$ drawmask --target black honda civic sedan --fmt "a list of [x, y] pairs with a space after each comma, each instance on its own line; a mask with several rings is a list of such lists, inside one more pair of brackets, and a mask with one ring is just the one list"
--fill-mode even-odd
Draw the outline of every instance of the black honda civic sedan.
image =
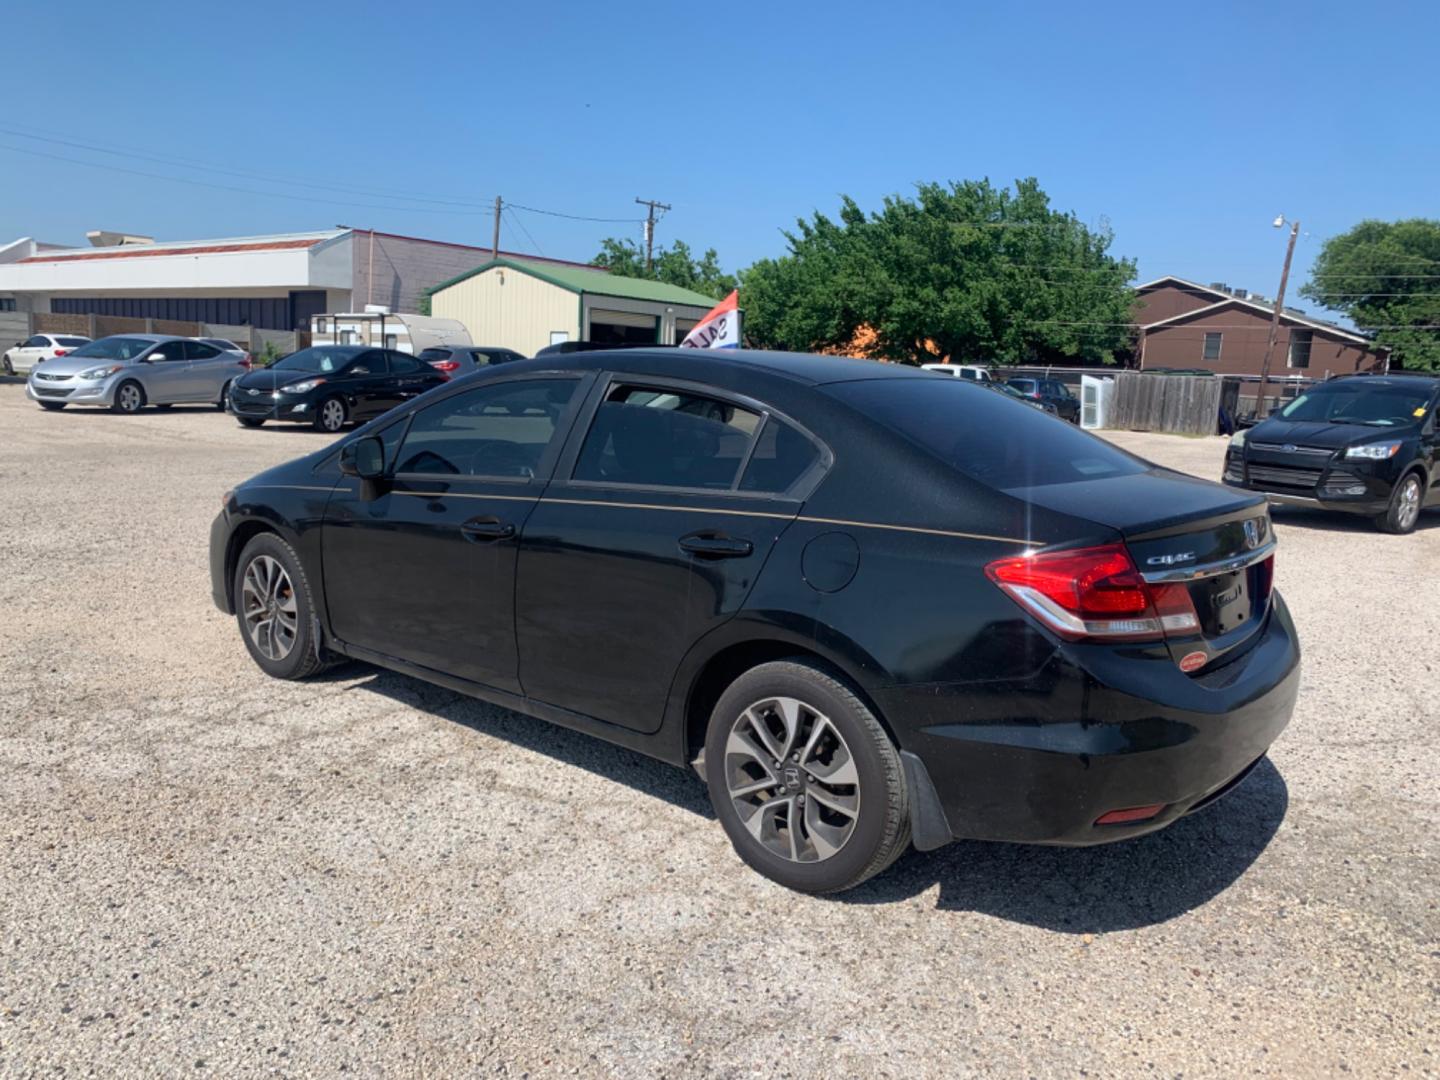
[[261, 668], [277, 678], [305, 678], [339, 657], [370, 661], [699, 771], [723, 828], [746, 863], [789, 888], [818, 892], [846, 889], [882, 870], [909, 844], [928, 850], [958, 837], [1085, 846], [1153, 831], [1217, 798], [1244, 778], [1289, 721], [1299, 677], [1299, 641], [1284, 603], [1272, 587], [1274, 542], [1264, 498], [1159, 468], [1022, 404], [962, 380], [866, 361], [778, 353], [639, 350], [576, 353], [515, 362], [459, 379], [318, 452], [260, 474], [225, 495], [211, 534], [212, 594]]
[[231, 382], [227, 407], [243, 426], [258, 427], [270, 420], [306, 423], [321, 431], [338, 434], [348, 422], [365, 422], [447, 381], [447, 376], [415, 357], [400, 351], [353, 345], [324, 345], [300, 350], [265, 368], [255, 370]]

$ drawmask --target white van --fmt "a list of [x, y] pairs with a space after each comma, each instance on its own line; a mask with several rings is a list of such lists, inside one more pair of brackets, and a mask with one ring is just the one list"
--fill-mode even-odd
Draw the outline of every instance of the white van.
[[960, 378], [983, 383], [994, 382], [987, 368], [973, 365], [958, 365], [943, 363], [922, 364], [923, 370], [932, 371]]

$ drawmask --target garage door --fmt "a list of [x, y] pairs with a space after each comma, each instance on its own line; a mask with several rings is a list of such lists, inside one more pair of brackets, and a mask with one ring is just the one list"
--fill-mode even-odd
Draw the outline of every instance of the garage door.
[[596, 309], [592, 309], [590, 316], [590, 341], [609, 344], [654, 344], [656, 339], [657, 316], [649, 314]]

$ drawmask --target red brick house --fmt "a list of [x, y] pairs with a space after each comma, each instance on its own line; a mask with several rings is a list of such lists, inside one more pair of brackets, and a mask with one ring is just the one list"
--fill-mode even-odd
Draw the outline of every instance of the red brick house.
[[[1274, 306], [1240, 290], [1201, 285], [1169, 275], [1138, 286], [1134, 311], [1139, 336], [1138, 347], [1140, 368], [1208, 369], [1222, 375], [1260, 375], [1269, 334]], [[1288, 311], [1282, 313], [1276, 347], [1271, 361], [1270, 378], [1303, 375], [1312, 378], [1384, 368], [1387, 354], [1361, 335], [1332, 324]]]

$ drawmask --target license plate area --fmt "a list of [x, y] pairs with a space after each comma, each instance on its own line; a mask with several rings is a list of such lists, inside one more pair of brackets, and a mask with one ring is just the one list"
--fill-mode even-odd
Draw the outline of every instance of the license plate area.
[[1252, 601], [1251, 572], [1248, 568], [1237, 571], [1211, 576], [1191, 583], [1189, 590], [1201, 627], [1201, 633], [1207, 638], [1219, 637], [1240, 629], [1257, 617]]

